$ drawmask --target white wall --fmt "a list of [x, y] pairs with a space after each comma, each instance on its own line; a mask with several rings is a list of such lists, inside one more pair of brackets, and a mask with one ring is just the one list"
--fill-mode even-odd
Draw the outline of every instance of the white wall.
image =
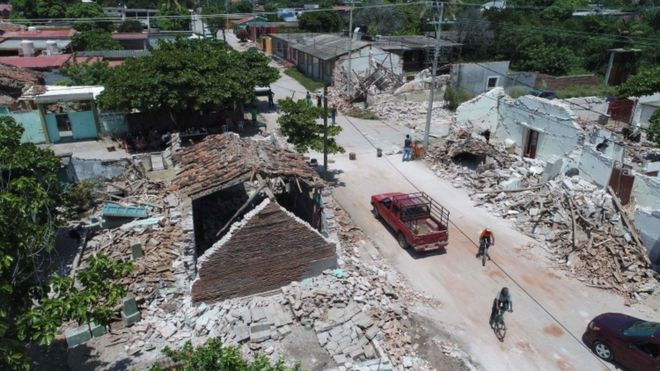
[[584, 179], [598, 185], [598, 186], [605, 187], [609, 184], [613, 166], [613, 161], [597, 150], [593, 146], [585, 145], [583, 149], [578, 168], [580, 172], [580, 176]]
[[632, 191], [632, 196], [634, 199], [636, 206], [645, 207], [656, 209], [660, 209], [660, 178], [656, 177], [652, 177], [637, 173], [635, 173], [635, 178]]
[[647, 249], [649, 257], [655, 268], [657, 271], [660, 260], [660, 210], [652, 210], [644, 208], [637, 208], [635, 211], [635, 218], [634, 222], [636, 227], [640, 233], [640, 238], [643, 244]]
[[652, 114], [660, 107], [660, 93], [653, 94], [655, 95], [644, 96], [637, 98], [637, 102], [633, 111], [632, 118], [632, 124], [646, 128], [649, 126], [649, 119]]
[[495, 88], [468, 101], [460, 105], [456, 111], [456, 119], [458, 123], [471, 125], [477, 133], [489, 129], [494, 133], [496, 129], [499, 121], [498, 107], [500, 99], [505, 96], [503, 88]]
[[578, 122], [585, 123], [598, 123], [602, 116], [608, 117], [607, 113], [608, 103], [605, 99], [597, 97], [582, 97], [578, 98], [572, 98], [561, 100], [567, 104], [577, 118]]
[[[363, 74], [369, 70], [370, 64], [370, 58], [372, 58], [374, 64], [380, 64], [398, 74], [403, 74], [403, 65], [399, 56], [395, 54], [386, 52], [379, 48], [372, 46], [368, 46], [352, 52], [351, 69], [359, 74]], [[346, 70], [348, 70], [348, 60], [346, 56], [344, 56], [339, 59], [338, 63]]]
[[536, 157], [543, 160], [547, 159], [552, 155], [564, 157], [577, 148], [582, 131], [581, 127], [575, 123], [575, 117], [566, 104], [556, 101], [530, 96], [523, 96], [515, 100], [508, 98], [500, 99], [499, 110], [501, 120], [496, 132], [496, 137], [503, 139], [510, 139], [516, 142], [518, 154], [522, 152], [527, 142], [530, 129], [539, 132]]

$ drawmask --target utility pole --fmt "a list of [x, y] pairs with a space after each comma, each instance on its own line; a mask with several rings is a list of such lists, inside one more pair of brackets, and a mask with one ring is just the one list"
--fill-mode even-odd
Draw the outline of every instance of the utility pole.
[[353, 26], [352, 22], [353, 6], [356, 2], [355, 0], [351, 0], [344, 3], [350, 3], [349, 20], [348, 44], [347, 48], [348, 50], [348, 60], [347, 83], [347, 95], [350, 99], [352, 92], [352, 85], [351, 81], [352, 73], [351, 60], [352, 48]]
[[328, 168], [327, 170], [328, 156], [328, 125], [327, 118], [328, 114], [327, 99], [327, 90], [329, 84], [325, 83], [323, 93], [324, 94], [323, 99], [323, 122], [324, 126], [323, 149], [323, 157], [324, 177], [327, 181], [328, 177], [327, 174]]
[[228, 15], [227, 17], [228, 11], [228, 0], [225, 0], [225, 5], [224, 10], [225, 16], [222, 18], [224, 18], [224, 22], [222, 26], [222, 30], [223, 40], [226, 44], [227, 41], [226, 39], [225, 28], [227, 27], [228, 19]]
[[436, 78], [438, 60], [440, 52], [440, 38], [441, 30], [444, 14], [444, 2], [435, 1], [432, 6], [434, 7], [434, 15], [439, 7], [439, 19], [430, 23], [435, 25], [435, 38], [436, 36], [434, 51], [434, 57], [432, 67], [432, 76], [431, 89], [429, 95], [428, 107], [424, 137], [424, 149], [428, 152], [429, 144], [429, 138], [432, 113], [434, 98], [434, 93], [436, 88], [436, 84], [437, 76]]

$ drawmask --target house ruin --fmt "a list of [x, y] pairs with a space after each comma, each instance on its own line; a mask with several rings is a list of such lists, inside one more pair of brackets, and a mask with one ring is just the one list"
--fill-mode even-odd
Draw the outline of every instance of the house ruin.
[[178, 168], [177, 174], [172, 184], [182, 197], [187, 197], [190, 202], [196, 261], [192, 291], [192, 301], [210, 302], [272, 290], [292, 282], [316, 275], [326, 269], [336, 267], [336, 245], [323, 236], [323, 212], [321, 198], [323, 183], [301, 155], [273, 145], [269, 142], [241, 138], [235, 134], [208, 135], [203, 141], [189, 147], [175, 150], [173, 159]]

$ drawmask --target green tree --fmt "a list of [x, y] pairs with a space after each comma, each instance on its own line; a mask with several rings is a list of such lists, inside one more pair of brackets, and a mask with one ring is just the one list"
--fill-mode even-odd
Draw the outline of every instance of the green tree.
[[27, 337], [28, 332], [32, 340], [42, 345], [50, 345], [60, 325], [66, 321], [75, 320], [80, 325], [86, 324], [91, 327], [92, 322], [104, 326], [108, 326], [116, 312], [115, 308], [126, 294], [126, 288], [115, 281], [131, 272], [132, 266], [130, 262], [119, 262], [100, 254], [89, 259], [87, 266], [76, 273], [75, 279], [65, 276], [55, 275], [51, 282], [49, 296], [44, 298], [28, 312], [18, 320], [26, 332], [18, 336]]
[[162, 4], [159, 9], [158, 16], [175, 16], [178, 18], [158, 18], [157, 21], [158, 28], [162, 30], [190, 30], [190, 14], [187, 9], [176, 1], [172, 2], [169, 1]]
[[329, 11], [324, 11], [320, 12], [304, 12], [298, 19], [300, 29], [311, 32], [334, 32], [339, 31], [342, 27], [342, 20], [338, 13]]
[[118, 41], [114, 40], [109, 32], [97, 29], [91, 29], [93, 30], [79, 32], [72, 37], [72, 47], [74, 51], [81, 51], [94, 50], [98, 51], [103, 50], [122, 50], [121, 44]]
[[[290, 98], [278, 101], [279, 106], [282, 113], [277, 121], [280, 126], [282, 134], [286, 135], [289, 142], [293, 144], [298, 152], [305, 153], [311, 150], [323, 152], [324, 144], [323, 136], [324, 132], [324, 125], [317, 122], [317, 117], [324, 115], [324, 110], [308, 105], [306, 101], [302, 99], [295, 101]], [[340, 133], [342, 129], [339, 125], [329, 125], [327, 129], [328, 131], [328, 153], [344, 153], [344, 148], [337, 144], [334, 137]]]
[[63, 67], [59, 69], [60, 73], [68, 78], [67, 82], [63, 85], [104, 85], [111, 76], [112, 74], [112, 70], [107, 61], [96, 61], [92, 63], [85, 62], [81, 64], [77, 63], [74, 60], [74, 63], [66, 63]]
[[252, 13], [254, 8], [252, 2], [248, 0], [242, 0], [238, 2], [232, 2], [229, 7], [229, 12], [232, 13]]
[[240, 108], [243, 103], [251, 102], [254, 98], [254, 89], [256, 85], [269, 85], [279, 77], [278, 70], [268, 66], [268, 58], [253, 52], [240, 53], [228, 47], [221, 41], [205, 39], [201, 40], [179, 39], [172, 42], [161, 42], [159, 48], [152, 50], [152, 56], [129, 59], [120, 66], [114, 68], [112, 75], [105, 85], [105, 89], [99, 98], [100, 105], [106, 109], [121, 110], [161, 111], [168, 113], [175, 125], [186, 123], [193, 117], [193, 113], [205, 109], [232, 110]]
[[660, 67], [645, 68], [635, 75], [631, 76], [627, 81], [619, 86], [617, 92], [619, 97], [638, 97], [646, 95], [651, 95], [660, 92]]
[[[175, 362], [181, 364], [176, 368], [185, 371], [281, 371], [296, 371], [301, 369], [297, 365], [289, 369], [281, 359], [273, 364], [265, 357], [260, 355], [256, 356], [254, 360], [249, 361], [244, 358], [236, 347], [228, 346], [224, 347], [219, 340], [212, 338], [205, 344], [193, 349], [190, 340], [179, 350], [173, 350], [167, 346], [162, 352]], [[151, 367], [150, 371], [164, 371], [162, 367], [156, 365]]]
[[79, 19], [74, 22], [74, 28], [79, 31], [86, 31], [94, 29], [102, 29], [108, 31], [112, 30], [112, 23], [107, 21], [93, 20], [96, 18], [103, 18], [105, 15], [101, 6], [95, 3], [78, 3], [68, 7], [65, 14], [66, 18], [72, 18]]
[[[40, 148], [31, 143], [20, 143], [24, 130], [12, 117], [0, 117], [0, 291], [2, 295], [0, 302], [0, 364], [3, 369], [15, 369], [23, 367], [26, 361], [23, 355], [22, 341], [30, 342], [32, 334], [25, 331], [24, 324], [18, 321], [31, 307], [34, 301], [42, 298], [48, 290], [46, 277], [49, 269], [49, 257], [53, 244], [56, 220], [56, 209], [63, 198], [57, 175], [60, 165], [59, 159], [49, 150]], [[20, 339], [18, 334], [25, 334]]]
[[128, 33], [133, 32], [142, 32], [143, 30], [143, 26], [141, 22], [134, 20], [127, 20], [123, 22], [117, 27], [117, 32], [124, 32]]
[[653, 113], [649, 119], [649, 126], [647, 130], [647, 140], [654, 142], [656, 146], [660, 146], [660, 108]]
[[75, 0], [12, 0], [12, 4], [13, 8], [12, 13], [16, 13], [16, 14], [26, 18], [61, 18], [65, 16], [68, 7], [79, 2]]
[[565, 47], [556, 47], [552, 45], [545, 45], [541, 44], [528, 50], [527, 55], [525, 60], [519, 62], [522, 69], [533, 70], [553, 75], [562, 75], [567, 73], [577, 62], [575, 57], [572, 51]]

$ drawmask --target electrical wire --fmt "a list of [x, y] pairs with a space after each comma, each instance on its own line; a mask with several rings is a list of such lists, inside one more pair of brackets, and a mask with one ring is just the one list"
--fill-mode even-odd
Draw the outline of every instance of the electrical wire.
[[[608, 367], [606, 363], [591, 352], [592, 351], [555, 316], [527, 290], [523, 286], [520, 282], [516, 279], [507, 271], [503, 267], [493, 260], [490, 261], [504, 274], [526, 295], [554, 321], [560, 326], [577, 342], [584, 348], [588, 350], [591, 355], [600, 362], [603, 366]], [[391, 159], [386, 156], [385, 159], [395, 171], [401, 175], [411, 186], [419, 192], [423, 191], [410, 179], [392, 163]], [[374, 149], [378, 147], [364, 134], [357, 127], [347, 116], [343, 116], [346, 120]], [[448, 221], [469, 241], [478, 249], [478, 244], [469, 237], [467, 233], [460, 228], [453, 220]]]

